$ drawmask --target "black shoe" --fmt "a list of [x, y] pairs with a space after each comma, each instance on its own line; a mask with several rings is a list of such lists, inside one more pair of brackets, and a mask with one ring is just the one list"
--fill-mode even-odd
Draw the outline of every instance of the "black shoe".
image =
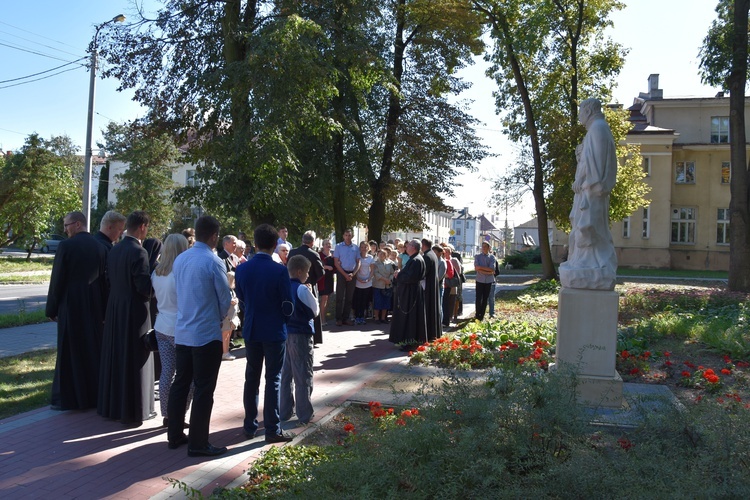
[[266, 435], [265, 442], [270, 444], [273, 443], [280, 443], [289, 442], [294, 439], [295, 435], [290, 433], [283, 432], [279, 434]]
[[239, 345], [231, 341], [229, 343], [229, 348], [231, 349], [235, 349], [240, 347]]
[[253, 439], [256, 437], [257, 429], [251, 432], [243, 428], [243, 432], [244, 436], [248, 439]]
[[205, 447], [200, 449], [192, 449], [188, 448], [187, 454], [191, 457], [204, 456], [216, 456], [221, 455], [227, 452], [229, 450], [225, 447], [215, 447], [209, 444]]
[[175, 440], [169, 440], [168, 443], [168, 448], [171, 449], [176, 449], [183, 445], [188, 443], [188, 437], [184, 434], [183, 434]]

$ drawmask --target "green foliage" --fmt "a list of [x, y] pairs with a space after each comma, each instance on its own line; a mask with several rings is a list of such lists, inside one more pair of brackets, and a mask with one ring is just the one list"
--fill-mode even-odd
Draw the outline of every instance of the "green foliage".
[[183, 157], [173, 138], [169, 133], [160, 132], [148, 124], [135, 121], [130, 123], [120, 124], [110, 121], [104, 134], [105, 146], [113, 158], [128, 164], [128, 169], [114, 177], [121, 187], [116, 190], [117, 200], [116, 209], [125, 215], [137, 210], [145, 210], [151, 218], [149, 229], [150, 236], [160, 238], [169, 231], [174, 215], [174, 211], [171, 199], [175, 187], [171, 176], [177, 162]]
[[527, 268], [530, 262], [527, 256], [524, 252], [514, 252], [507, 255], [503, 260], [503, 265], [509, 264], [513, 266], [513, 269], [523, 269]]
[[66, 213], [80, 208], [81, 202], [80, 196], [82, 184], [79, 179], [81, 160], [75, 156], [77, 149], [66, 136], [56, 137], [46, 140], [33, 133], [27, 139], [20, 151], [14, 154], [5, 162], [0, 171], [0, 219], [3, 233], [0, 239], [0, 247], [13, 243], [32, 249], [43, 238], [56, 219], [62, 218]]
[[[274, 477], [274, 487], [262, 492], [264, 498], [387, 498], [404, 497], [427, 498], [494, 498], [559, 497], [570, 491], [588, 499], [606, 491], [621, 491], [626, 482], [628, 498], [665, 497], [741, 497], [749, 489], [750, 430], [746, 424], [747, 410], [735, 400], [694, 405], [680, 410], [665, 405], [660, 412], [648, 412], [637, 429], [625, 430], [613, 427], [590, 427], [582, 408], [572, 403], [575, 380], [562, 373], [538, 376], [515, 370], [497, 370], [475, 377], [454, 376], [424, 399], [415, 398], [420, 418], [382, 432], [362, 433], [343, 444], [324, 448], [327, 459], [302, 472], [296, 465], [302, 452], [275, 452], [252, 465], [254, 469], [279, 471], [280, 475]], [[284, 469], [292, 469], [290, 481], [284, 482]]]
[[[732, 45], [734, 36], [733, 27], [734, 0], [720, 0], [716, 7], [717, 18], [711, 24], [699, 52], [700, 64], [700, 74], [702, 83], [723, 88], [729, 91], [729, 84], [728, 80], [732, 67]], [[747, 27], [750, 29], [750, 20]]]

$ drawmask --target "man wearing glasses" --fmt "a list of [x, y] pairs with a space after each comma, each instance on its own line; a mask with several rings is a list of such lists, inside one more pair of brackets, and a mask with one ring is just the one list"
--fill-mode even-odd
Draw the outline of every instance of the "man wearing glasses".
[[86, 231], [86, 218], [82, 212], [70, 212], [64, 218], [64, 226], [68, 239], [61, 241], [55, 256], [46, 305], [46, 315], [57, 323], [57, 356], [51, 396], [51, 407], [55, 410], [81, 410], [97, 407], [97, 399], [101, 345], [106, 302], [106, 284], [104, 278], [107, 250]]

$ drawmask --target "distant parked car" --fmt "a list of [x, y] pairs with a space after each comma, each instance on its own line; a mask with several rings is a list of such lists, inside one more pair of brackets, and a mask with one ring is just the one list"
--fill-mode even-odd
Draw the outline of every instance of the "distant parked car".
[[65, 239], [63, 236], [54, 234], [49, 236], [49, 238], [45, 240], [45, 244], [42, 246], [41, 251], [45, 253], [51, 252], [54, 253], [57, 249], [60, 242]]

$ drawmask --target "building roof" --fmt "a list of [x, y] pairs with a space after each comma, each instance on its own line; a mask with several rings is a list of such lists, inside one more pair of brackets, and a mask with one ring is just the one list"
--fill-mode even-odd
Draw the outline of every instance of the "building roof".
[[480, 230], [483, 232], [495, 230], [497, 230], [497, 228], [482, 214], [479, 218], [480, 222]]

